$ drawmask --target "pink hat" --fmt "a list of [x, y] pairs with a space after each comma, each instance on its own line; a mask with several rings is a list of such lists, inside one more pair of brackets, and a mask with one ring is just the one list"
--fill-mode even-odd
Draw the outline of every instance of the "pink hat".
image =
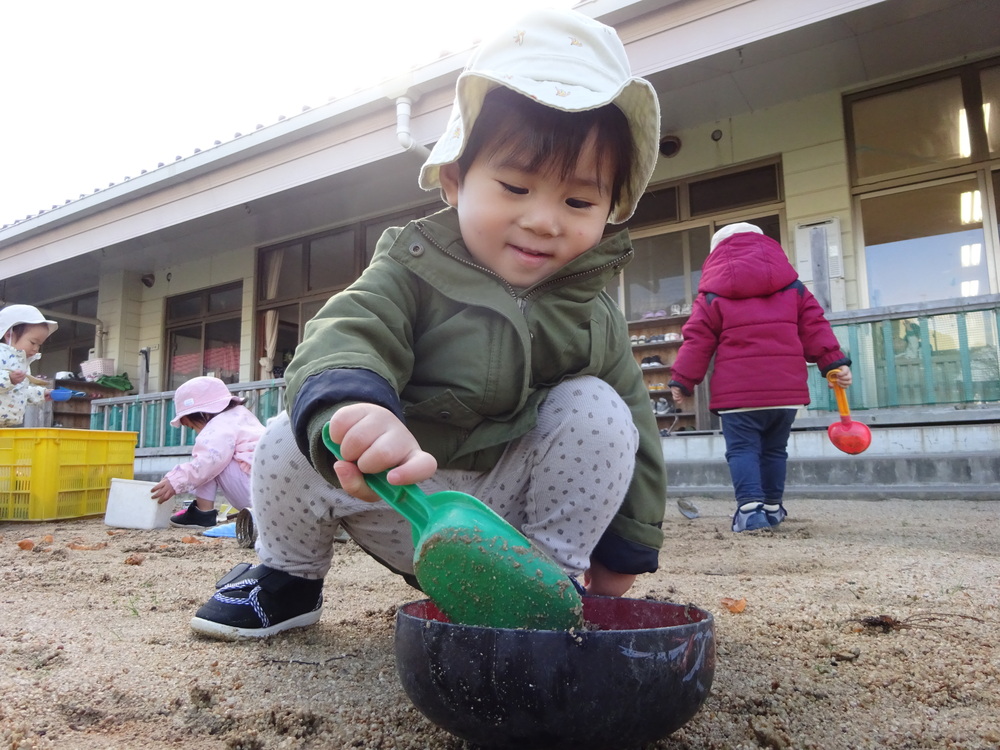
[[244, 404], [245, 399], [233, 395], [223, 381], [215, 377], [199, 376], [187, 381], [175, 391], [174, 398], [176, 414], [170, 423], [173, 427], [179, 427], [181, 418], [190, 414], [202, 412], [216, 414], [224, 410], [232, 403]]

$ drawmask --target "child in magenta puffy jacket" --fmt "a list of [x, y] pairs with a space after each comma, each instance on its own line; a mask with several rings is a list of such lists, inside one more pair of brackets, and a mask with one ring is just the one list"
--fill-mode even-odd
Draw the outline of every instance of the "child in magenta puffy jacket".
[[837, 369], [837, 379], [842, 388], [851, 385], [850, 358], [843, 352], [818, 302], [802, 283], [779, 243], [764, 235], [759, 228], [746, 222], [725, 226], [712, 237], [710, 253], [704, 264], [692, 315], [682, 329], [683, 344], [672, 367], [671, 392], [678, 404], [693, 394], [694, 387], [703, 380], [714, 357], [714, 368], [710, 385], [710, 410], [720, 415], [737, 505], [731, 528], [736, 532], [771, 528], [781, 523], [787, 515], [782, 502], [786, 473], [788, 439], [797, 409], [810, 402], [807, 380], [807, 362], [818, 364], [822, 375]]
[[171, 421], [171, 426], [192, 428], [197, 434], [190, 461], [176, 466], [151, 490], [152, 497], [160, 503], [166, 502], [179, 493], [191, 493], [196, 497], [186, 510], [173, 516], [170, 524], [176, 527], [205, 529], [215, 526], [217, 512], [214, 506], [217, 491], [221, 491], [230, 505], [237, 509], [250, 507], [250, 471], [253, 454], [264, 427], [254, 414], [241, 404], [246, 400], [233, 395], [222, 380], [212, 377], [195, 377], [178, 388], [174, 397], [176, 415]]

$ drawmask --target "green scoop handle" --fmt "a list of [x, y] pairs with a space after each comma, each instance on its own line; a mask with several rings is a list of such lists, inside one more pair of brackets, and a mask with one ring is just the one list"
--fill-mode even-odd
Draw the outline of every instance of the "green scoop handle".
[[[391, 485], [383, 473], [364, 475], [368, 486], [411, 524], [414, 543], [414, 573], [422, 589], [448, 618], [456, 624], [543, 630], [566, 630], [582, 627], [582, 599], [575, 585], [554, 561], [531, 544], [527, 538], [477, 498], [462, 492], [448, 491], [426, 494], [416, 485]], [[339, 460], [343, 460], [339, 445], [331, 439], [326, 424], [322, 433], [324, 444]]]

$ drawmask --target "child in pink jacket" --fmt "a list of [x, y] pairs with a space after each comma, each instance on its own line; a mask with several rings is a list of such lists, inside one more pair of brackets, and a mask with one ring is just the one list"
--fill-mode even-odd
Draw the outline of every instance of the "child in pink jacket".
[[253, 454], [264, 427], [254, 414], [242, 405], [246, 399], [233, 396], [224, 382], [215, 377], [194, 377], [176, 390], [174, 398], [176, 416], [171, 421], [171, 426], [192, 428], [197, 434], [190, 461], [172, 468], [151, 491], [152, 497], [160, 503], [166, 502], [179, 493], [192, 493], [196, 498], [185, 511], [171, 517], [171, 526], [203, 529], [215, 526], [217, 512], [213, 505], [217, 491], [221, 490], [229, 504], [239, 510], [250, 506], [250, 470]]

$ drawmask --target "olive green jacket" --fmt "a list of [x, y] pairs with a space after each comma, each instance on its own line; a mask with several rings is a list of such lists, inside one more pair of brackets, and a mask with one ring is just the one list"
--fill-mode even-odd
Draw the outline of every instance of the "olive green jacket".
[[305, 328], [304, 337], [286, 371], [288, 406], [299, 447], [326, 479], [335, 483], [330, 457], [322, 445], [320, 431], [336, 409], [351, 402], [376, 402], [401, 416], [423, 449], [435, 456], [440, 467], [481, 471], [491, 469], [509, 442], [535, 427], [538, 408], [549, 388], [569, 377], [592, 375], [609, 383], [629, 405], [640, 436], [636, 470], [623, 505], [594, 554], [613, 571], [637, 573], [655, 570], [665, 504], [666, 478], [659, 435], [641, 372], [632, 354], [625, 319], [604, 288], [634, 255], [626, 231], [608, 239], [530, 289], [516, 289], [493, 272], [476, 264], [462, 242], [456, 213], [449, 209], [383, 233], [369, 267], [349, 288], [333, 296]]

